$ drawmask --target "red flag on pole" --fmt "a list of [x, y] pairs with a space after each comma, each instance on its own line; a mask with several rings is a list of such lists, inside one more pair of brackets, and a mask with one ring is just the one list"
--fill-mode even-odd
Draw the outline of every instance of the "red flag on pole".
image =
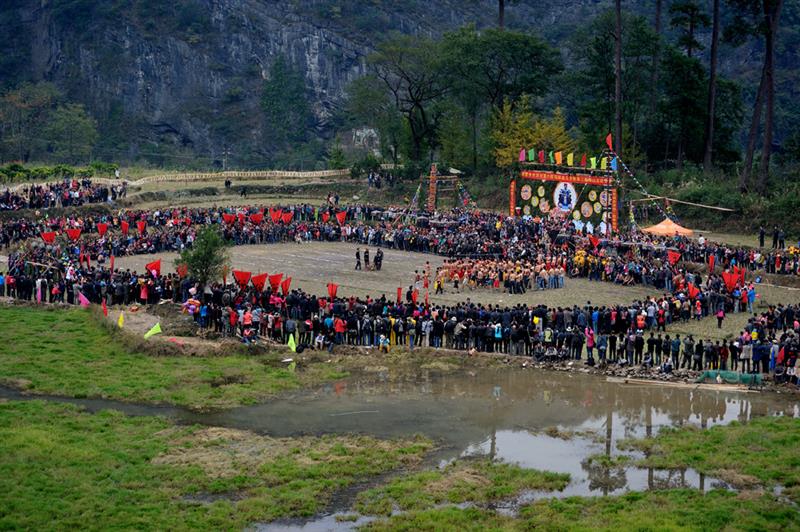
[[116, 256], [112, 255], [110, 257], [110, 269], [113, 273], [114, 270], [114, 267], [115, 257]]
[[238, 213], [238, 219], [240, 224], [244, 224], [245, 218], [246, 220], [246, 215], [243, 213]]
[[327, 210], [325, 210], [322, 214], [322, 219], [323, 223], [327, 223], [329, 221], [330, 217], [330, 212]]
[[97, 227], [98, 232], [101, 237], [107, 232], [108, 226], [106, 223], [99, 223], [98, 222]]
[[185, 277], [188, 273], [188, 265], [186, 264], [181, 264], [177, 266], [176, 271], [179, 276], [181, 279]]
[[277, 274], [271, 275], [269, 277], [269, 282], [273, 293], [277, 293], [283, 276], [282, 272]]
[[284, 224], [288, 224], [292, 221], [293, 217], [293, 211], [287, 211], [282, 214], [282, 220]]
[[233, 270], [232, 272], [235, 279], [238, 285], [243, 288], [247, 285], [250, 280], [251, 276], [251, 272], [245, 271]]
[[607, 145], [609, 150], [613, 151], [613, 138], [611, 133], [609, 133], [606, 138], [606, 143]]
[[264, 288], [268, 275], [267, 273], [261, 273], [261, 274], [253, 276], [250, 280], [258, 292], [262, 292]]
[[290, 287], [292, 279], [291, 277], [287, 277], [282, 281], [281, 286], [282, 291], [284, 295], [284, 296], [288, 294], [290, 290]]
[[106, 301], [104, 298], [102, 301], [102, 310], [105, 317], [108, 317], [108, 310], [107, 306]]
[[126, 221], [121, 221], [120, 228], [121, 226], [121, 231], [123, 235], [127, 235], [129, 230], [129, 223]]
[[345, 222], [347, 213], [345, 212], [347, 211], [340, 211], [336, 213], [336, 217], [340, 225], [343, 225]]
[[156, 260], [151, 262], [145, 265], [147, 272], [152, 274], [159, 277], [161, 269], [161, 259]]
[[681, 255], [678, 251], [670, 250], [667, 251], [668, 259], [671, 265], [675, 265], [680, 259]]
[[43, 232], [41, 233], [41, 237], [45, 243], [49, 244], [53, 244], [55, 240], [56, 236], [56, 233], [51, 231], [52, 232]]
[[228, 225], [232, 224], [235, 220], [235, 216], [233, 214], [227, 213], [223, 213], [222, 215], [224, 223], [228, 224]]
[[723, 272], [722, 276], [724, 281], [725, 285], [729, 292], [733, 292], [737, 284], [738, 276], [730, 272]]
[[402, 298], [402, 287], [397, 287], [397, 293], [396, 302], [399, 304], [401, 302]]
[[255, 213], [250, 215], [250, 218], [251, 222], [257, 225], [262, 223], [263, 219], [263, 213]]
[[136, 223], [138, 231], [139, 231], [140, 235], [143, 235], [145, 231], [146, 225], [146, 221], [142, 220], [138, 220]]
[[417, 305], [416, 304], [418, 299], [418, 289], [415, 288], [412, 292], [411, 296], [413, 304]]
[[282, 213], [281, 209], [276, 209], [270, 208], [269, 211], [270, 216], [272, 220], [272, 222], [277, 224], [280, 219], [281, 219]]
[[692, 299], [696, 299], [700, 292], [700, 290], [692, 283], [688, 283], [687, 287], [688, 289], [688, 294], [691, 300]]
[[593, 235], [589, 235], [588, 239], [589, 237], [590, 242], [595, 249], [597, 248], [600, 242], [600, 239], [597, 237]]
[[338, 287], [338, 285], [334, 283], [328, 283], [327, 287], [329, 296], [330, 298], [331, 299], [335, 298], [337, 293]]
[[715, 262], [715, 255], [710, 255], [708, 259], [708, 263], [709, 273], [713, 273], [714, 272]]
[[66, 229], [67, 236], [68, 234], [69, 239], [75, 242], [79, 239], [81, 232], [81, 230], [76, 228]]
[[425, 291], [425, 306], [428, 307], [429, 307], [429, 291], [427, 288]]

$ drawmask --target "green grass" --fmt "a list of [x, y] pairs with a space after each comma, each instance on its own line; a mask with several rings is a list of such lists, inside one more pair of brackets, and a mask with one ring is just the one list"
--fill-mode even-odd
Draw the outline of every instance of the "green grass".
[[288, 517], [310, 516], [322, 511], [335, 491], [389, 470], [416, 465], [431, 445], [421, 437], [402, 440], [377, 440], [366, 436], [314, 437], [274, 439], [243, 431], [195, 427], [173, 427], [165, 419], [153, 417], [127, 417], [111, 410], [89, 415], [73, 406], [36, 401], [0, 403], [0, 529], [56, 530], [73, 529], [125, 529], [192, 530], [241, 529], [249, 524]]
[[238, 355], [206, 357], [172, 356], [153, 356], [132, 352], [116, 339], [85, 310], [45, 310], [28, 307], [2, 307], [0, 311], [0, 330], [4, 331], [4, 341], [0, 348], [0, 382], [24, 388], [33, 393], [45, 393], [77, 397], [108, 398], [132, 402], [169, 403], [197, 409], [219, 408], [255, 403], [283, 391], [343, 376], [329, 365], [317, 364], [305, 371], [292, 372], [284, 367], [272, 367], [275, 355], [248, 356]]
[[782, 486], [788, 496], [800, 503], [800, 419], [785, 417], [759, 417], [745, 424], [734, 422], [724, 426], [716, 426], [705, 430], [694, 427], [672, 428], [663, 428], [655, 438], [622, 442], [629, 447], [644, 451], [647, 455], [642, 465], [663, 469], [693, 468], [703, 473], [715, 476], [742, 488], [763, 485], [767, 487]]
[[394, 530], [483, 530], [608, 531], [635, 530], [639, 531], [690, 530], [715, 531], [720, 530], [775, 531], [800, 529], [797, 510], [778, 502], [769, 496], [749, 493], [741, 495], [723, 490], [715, 490], [704, 494], [695, 490], [668, 490], [651, 492], [635, 492], [613, 497], [579, 497], [540, 500], [522, 508], [516, 518], [501, 515], [489, 509], [446, 507], [403, 513], [369, 524], [366, 528], [373, 531]]
[[422, 510], [446, 503], [457, 504], [467, 502], [484, 504], [508, 499], [525, 490], [561, 490], [569, 483], [569, 475], [522, 468], [516, 465], [493, 462], [486, 460], [461, 460], [453, 463], [442, 469], [420, 472], [394, 479], [384, 485], [360, 493], [356, 502], [355, 509], [363, 514], [389, 515], [394, 507], [398, 507], [402, 510]]

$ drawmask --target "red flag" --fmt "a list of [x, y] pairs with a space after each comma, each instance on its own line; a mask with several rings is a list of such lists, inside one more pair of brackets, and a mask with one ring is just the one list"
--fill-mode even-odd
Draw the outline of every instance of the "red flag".
[[140, 235], [143, 235], [145, 231], [146, 225], [146, 221], [142, 220], [138, 220], [136, 223], [138, 231], [139, 231]]
[[710, 255], [708, 259], [708, 263], [709, 273], [713, 273], [715, 265], [715, 255]]
[[188, 226], [190, 226], [192, 222], [191, 218], [190, 217], [186, 217], [184, 220], [184, 223]]
[[402, 298], [402, 287], [397, 287], [397, 293], [396, 302], [399, 304], [401, 302]]
[[278, 223], [282, 216], [282, 210], [280, 209], [276, 209], [270, 208], [269, 213], [273, 223]]
[[121, 221], [121, 231], [123, 235], [127, 235], [129, 230], [129, 223], [126, 221]]
[[287, 211], [282, 214], [282, 220], [284, 224], [289, 224], [291, 221], [293, 217], [293, 211]]
[[585, 168], [587, 165], [587, 157], [585, 153], [582, 156], [580, 163], [580, 166]]
[[98, 222], [97, 227], [98, 232], [101, 237], [107, 232], [108, 226], [106, 223], [99, 223]]
[[224, 213], [222, 214], [224, 223], [231, 225], [235, 220], [235, 216], [232, 214], [228, 213]]
[[287, 277], [282, 281], [281, 286], [281, 288], [283, 292], [284, 296], [288, 294], [290, 290], [290, 287], [292, 279], [291, 277]]
[[418, 289], [415, 288], [412, 292], [411, 296], [412, 298], [412, 303], [416, 305], [418, 298]]
[[56, 236], [56, 233], [51, 231], [52, 232], [43, 232], [41, 233], [41, 237], [45, 243], [49, 244], [53, 244], [55, 240]]
[[425, 291], [425, 306], [428, 307], [429, 307], [429, 291], [427, 288]]
[[667, 251], [668, 261], [669, 261], [671, 265], [675, 265], [680, 259], [681, 255], [678, 251], [670, 250]]
[[79, 238], [81, 233], [80, 229], [73, 228], [71, 229], [67, 229], [66, 232], [70, 240], [74, 242], [76, 242]]
[[332, 299], [336, 297], [337, 292], [338, 288], [338, 285], [334, 283], [328, 283], [327, 287], [329, 296]]
[[593, 235], [589, 235], [588, 239], [589, 237], [590, 242], [595, 249], [597, 248], [600, 242], [600, 239], [597, 237]]
[[347, 213], [345, 212], [347, 211], [340, 211], [336, 213], [336, 217], [340, 225], [343, 225], [345, 222]]
[[90, 259], [90, 255], [88, 252], [83, 255], [87, 268], [91, 268]]
[[277, 293], [280, 284], [283, 277], [282, 272], [277, 274], [271, 275], [269, 277], [269, 282], [273, 293]]
[[107, 306], [106, 301], [104, 298], [102, 301], [102, 310], [105, 317], [108, 317], [108, 310]]
[[743, 267], [742, 266], [739, 270], [740, 281], [742, 286], [744, 286], [745, 282], [745, 268]]
[[243, 288], [247, 285], [250, 280], [251, 276], [251, 272], [245, 271], [233, 270], [232, 272], [235, 279], [238, 285]]
[[613, 140], [612, 135], [613, 134], [609, 133], [606, 138], [606, 143], [610, 151], [613, 151]]
[[692, 299], [696, 299], [700, 292], [700, 290], [692, 283], [688, 283], [687, 287], [688, 289], [688, 294], [691, 300]]
[[262, 292], [264, 288], [268, 275], [267, 273], [261, 273], [261, 274], [253, 276], [250, 280], [258, 292]]
[[729, 292], [733, 292], [737, 284], [738, 276], [730, 272], [723, 272], [722, 276], [724, 281], [725, 285]]
[[188, 265], [186, 264], [181, 264], [177, 266], [176, 271], [179, 276], [181, 279], [185, 277], [188, 273]]
[[110, 257], [110, 269], [113, 273], [114, 270], [114, 267], [115, 257], [116, 256], [112, 255]]
[[161, 266], [161, 260], [159, 259], [146, 264], [145, 267], [148, 273], [152, 273], [155, 271], [154, 276], [160, 276]]
[[245, 218], [246, 220], [246, 215], [243, 213], [238, 213], [238, 219], [240, 224], [244, 224]]
[[538, 153], [538, 162], [543, 164], [545, 160], [545, 154], [544, 150], [540, 150]]
[[327, 223], [330, 218], [330, 212], [326, 210], [322, 213], [322, 219], [323, 223]]
[[263, 219], [263, 213], [255, 213], [250, 215], [250, 218], [251, 222], [257, 225], [262, 223]]

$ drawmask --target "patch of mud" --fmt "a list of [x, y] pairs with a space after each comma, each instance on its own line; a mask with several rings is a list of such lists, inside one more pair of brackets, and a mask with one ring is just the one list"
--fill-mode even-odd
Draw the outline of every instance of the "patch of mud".
[[208, 381], [212, 388], [217, 388], [222, 386], [233, 385], [238, 385], [245, 384], [249, 381], [246, 376], [242, 374], [235, 374], [233, 375], [225, 375], [212, 378]]
[[28, 390], [32, 387], [32, 381], [22, 378], [0, 378], [0, 386], [4, 386], [23, 391]]

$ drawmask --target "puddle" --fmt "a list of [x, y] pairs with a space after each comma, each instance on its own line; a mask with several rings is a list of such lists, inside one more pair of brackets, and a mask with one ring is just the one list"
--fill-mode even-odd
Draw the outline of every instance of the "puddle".
[[[393, 382], [374, 374], [363, 377], [354, 377], [310, 390], [294, 392], [268, 403], [209, 413], [198, 413], [175, 407], [134, 405], [112, 401], [85, 399], [67, 399], [92, 411], [111, 407], [132, 415], [164, 415], [180, 423], [194, 423], [255, 431], [277, 437], [327, 433], [362, 433], [384, 438], [424, 434], [441, 444], [430, 460], [432, 466], [461, 457], [479, 454], [533, 468], [570, 473], [572, 480], [564, 491], [546, 496], [618, 494], [625, 490], [641, 490], [683, 486], [706, 490], [723, 485], [720, 481], [703, 477], [694, 471], [662, 471], [642, 469], [623, 464], [608, 466], [586, 461], [590, 455], [619, 456], [617, 442], [624, 438], [654, 436], [663, 427], [691, 424], [705, 427], [764, 416], [779, 415], [800, 416], [799, 402], [787, 395], [733, 392], [658, 386], [626, 386], [608, 382], [604, 378], [587, 374], [514, 369], [486, 370], [445, 374], [425, 370], [413, 378]], [[365, 523], [337, 520], [348, 514], [332, 513], [310, 522], [273, 523], [258, 530], [339, 530], [352, 528]], [[0, 397], [66, 400], [44, 396], [21, 396], [19, 392], [0, 388]], [[522, 498], [533, 498], [544, 494], [526, 493]], [[349, 509], [343, 504], [330, 511]]]

